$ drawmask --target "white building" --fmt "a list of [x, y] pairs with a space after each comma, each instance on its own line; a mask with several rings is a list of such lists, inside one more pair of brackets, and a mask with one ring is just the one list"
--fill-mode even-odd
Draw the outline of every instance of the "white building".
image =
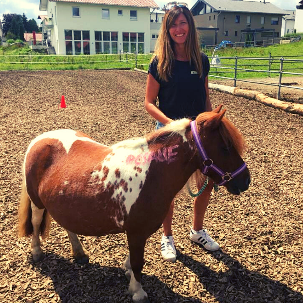
[[301, 4], [297, 5], [295, 23], [295, 27], [296, 33], [303, 33], [303, 1], [298, 2]]
[[289, 14], [282, 17], [281, 38], [282, 37], [283, 37], [287, 34], [293, 34], [294, 32], [295, 27], [295, 23], [296, 11], [294, 10], [287, 10], [284, 12], [286, 12]]
[[74, 0], [72, 3], [71, 0], [40, 0], [39, 10], [46, 11], [47, 18], [43, 20], [42, 24], [44, 36], [51, 44], [54, 48], [56, 53], [61, 55], [70, 54], [82, 54], [113, 53], [128, 52], [149, 53], [151, 49], [151, 34], [150, 9], [159, 7], [153, 0]]
[[150, 51], [153, 52], [155, 48], [156, 43], [159, 33], [161, 27], [165, 12], [162, 10], [151, 9], [150, 22], [150, 32], [151, 36], [150, 47]]

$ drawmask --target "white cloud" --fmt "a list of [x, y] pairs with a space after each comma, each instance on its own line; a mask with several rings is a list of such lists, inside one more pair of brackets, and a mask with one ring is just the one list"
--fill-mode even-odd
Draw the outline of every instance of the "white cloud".
[[40, 1], [38, 0], [0, 0], [0, 12], [1, 12], [0, 16], [1, 20], [3, 14], [14, 13], [22, 15], [24, 13], [28, 19], [35, 19], [37, 22], [37, 18], [39, 14], [43, 14], [43, 13], [39, 11], [39, 5]]

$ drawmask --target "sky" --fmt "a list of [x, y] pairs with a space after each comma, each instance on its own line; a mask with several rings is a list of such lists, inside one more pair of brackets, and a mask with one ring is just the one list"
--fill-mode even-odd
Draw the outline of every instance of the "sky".
[[[2, 15], [9, 13], [14, 13], [22, 15], [24, 13], [28, 19], [35, 19], [38, 23], [37, 17], [41, 14], [45, 14], [45, 12], [39, 12], [39, 6], [40, 0], [0, 0], [0, 19], [2, 19]], [[300, 0], [265, 0], [268, 1], [282, 9], [289, 10], [295, 10], [297, 5], [298, 5]], [[188, 4], [190, 9], [198, 0], [179, 0], [180, 2], [184, 2]], [[165, 1], [161, 0], [153, 0], [161, 7], [168, 2], [173, 1], [171, 0]], [[243, 1], [249, 1], [245, 0]]]

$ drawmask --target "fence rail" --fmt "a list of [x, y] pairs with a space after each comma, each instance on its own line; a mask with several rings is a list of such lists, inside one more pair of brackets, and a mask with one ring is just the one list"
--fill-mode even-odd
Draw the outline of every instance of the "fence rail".
[[122, 54], [108, 54], [86, 55], [34, 55], [30, 54], [20, 55], [0, 55], [0, 70], [13, 70], [18, 69], [22, 70], [43, 69], [41, 70], [48, 69], [46, 66], [52, 66], [49, 69], [62, 69], [65, 64], [66, 69], [79, 68], [90, 68], [94, 69], [113, 68], [132, 68], [137, 67], [140, 62], [144, 63], [149, 62], [151, 54], [120, 53]]
[[[283, 75], [288, 76], [303, 76], [302, 69], [303, 71], [303, 56], [299, 57], [290, 56], [276, 57], [269, 55], [269, 57], [262, 58], [252, 57], [222, 57], [214, 56], [210, 57], [211, 63], [211, 68], [209, 76], [211, 78], [218, 78], [232, 80], [234, 81], [233, 85], [236, 87], [238, 81], [259, 84], [273, 86], [278, 86], [277, 95], [277, 99], [280, 99], [281, 95], [281, 88], [289, 88], [303, 90], [303, 87], [286, 85], [282, 84], [282, 79]], [[260, 78], [265, 75], [268, 77], [278, 76], [277, 83], [269, 83], [261, 81], [245, 79], [249, 77], [249, 74], [253, 74], [253, 77]], [[260, 64], [262, 61], [267, 63]], [[264, 69], [260, 68], [264, 66]]]
[[[210, 56], [211, 66], [209, 78], [233, 80], [234, 88], [239, 81], [278, 87], [277, 94], [277, 98], [280, 100], [281, 88], [289, 88], [303, 90], [303, 87], [293, 86], [287, 85], [282, 83], [282, 78], [288, 76], [303, 76], [303, 56], [290, 56], [278, 57], [269, 55], [268, 57], [226, 57]], [[34, 70], [57, 69], [79, 69], [83, 68], [98, 69], [126, 68], [130, 69], [137, 68], [146, 70], [150, 62], [151, 54], [144, 54], [122, 53], [120, 54], [79, 55], [33, 55], [29, 54], [23, 55], [0, 55], [0, 70]], [[247, 78], [261, 78], [268, 77], [277, 78], [277, 83], [269, 83], [256, 80], [250, 80]]]

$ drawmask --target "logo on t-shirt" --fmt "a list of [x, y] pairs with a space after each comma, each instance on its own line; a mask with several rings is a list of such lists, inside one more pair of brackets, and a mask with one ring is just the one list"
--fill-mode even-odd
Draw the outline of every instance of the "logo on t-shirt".
[[198, 73], [195, 71], [191, 71], [192, 76], [193, 75]]

